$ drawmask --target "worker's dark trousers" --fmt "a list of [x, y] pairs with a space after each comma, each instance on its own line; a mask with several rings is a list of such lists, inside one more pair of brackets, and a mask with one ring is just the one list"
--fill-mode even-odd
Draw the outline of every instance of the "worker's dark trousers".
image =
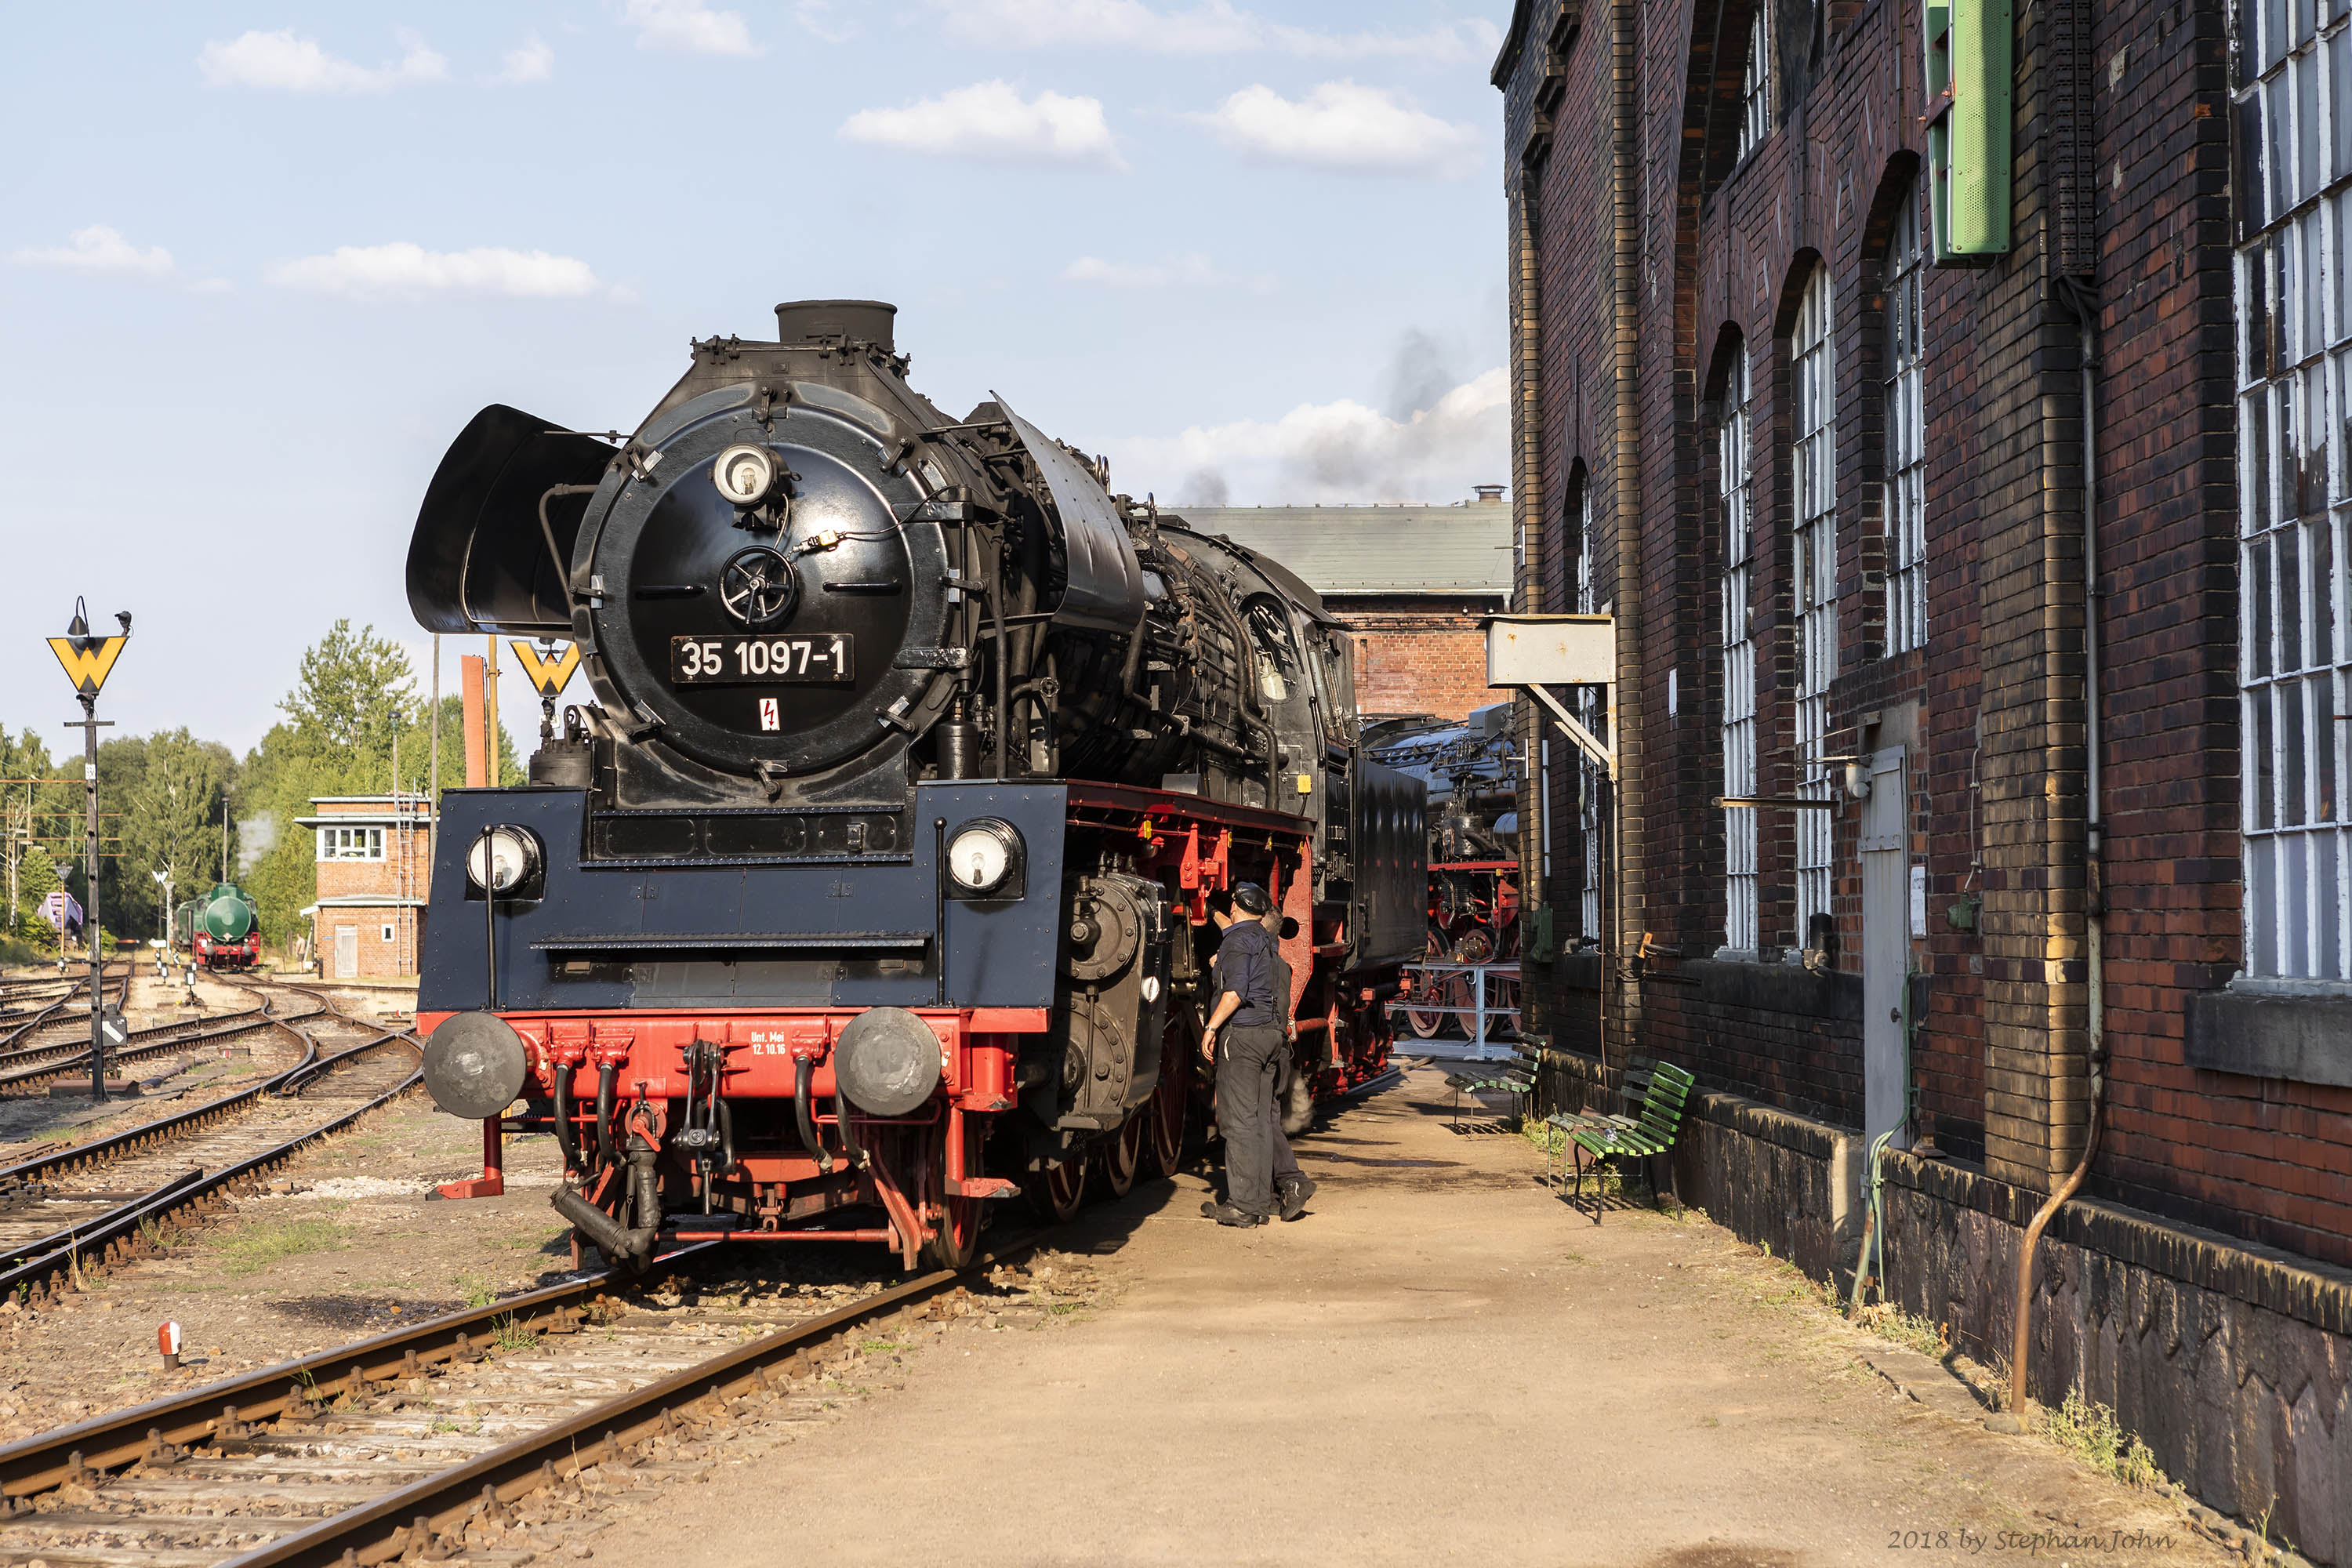
[[1300, 1174], [1283, 1131], [1275, 1089], [1286, 1040], [1281, 1027], [1271, 1026], [1226, 1027], [1219, 1037], [1216, 1115], [1223, 1140], [1228, 1203], [1246, 1213], [1270, 1216], [1275, 1211], [1274, 1183]]

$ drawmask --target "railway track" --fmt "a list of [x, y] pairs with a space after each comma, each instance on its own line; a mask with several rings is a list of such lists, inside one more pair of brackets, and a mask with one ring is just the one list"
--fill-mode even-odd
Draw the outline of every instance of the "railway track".
[[[296, 1015], [272, 1017], [270, 1002], [247, 984], [236, 985], [256, 997], [253, 1006], [200, 1018], [164, 1024], [130, 1032], [124, 1043], [106, 1054], [109, 1064], [126, 1064], [155, 1059], [187, 1047], [310, 1017], [327, 1005], [314, 994], [291, 986], [283, 988], [302, 998], [308, 1011]], [[57, 1039], [0, 1049], [0, 1094], [25, 1091], [69, 1074], [89, 1070], [88, 1018], [79, 1015], [38, 1026], [47, 1031], [63, 1031]]]
[[[75, 1011], [71, 1004], [87, 998], [89, 981], [84, 976], [68, 983], [61, 994], [17, 1010], [15, 1020], [5, 1035], [0, 1035], [0, 1056], [22, 1049], [38, 1049], [29, 1043], [37, 1034], [65, 1030], [79, 1026], [87, 1038], [87, 1007]], [[127, 967], [120, 977], [121, 991], [113, 992], [118, 976], [110, 970], [104, 977], [118, 1004], [127, 998], [131, 978]]]
[[[293, 1019], [266, 1017], [203, 1037], [255, 1027], [283, 1027], [303, 1040], [305, 1052], [296, 1064], [247, 1089], [131, 1127], [84, 1145], [49, 1152], [0, 1171], [0, 1292], [38, 1288], [89, 1263], [110, 1259], [181, 1210], [277, 1167], [307, 1144], [340, 1130], [420, 1082], [415, 1038], [404, 1031], [382, 1029], [342, 1014], [319, 994], [289, 986], [314, 1009]], [[157, 1049], [185, 1045], [185, 1037]]]
[[[466, 1558], [476, 1563], [519, 1563], [561, 1539], [562, 1523], [614, 1481], [682, 1477], [702, 1468], [700, 1446], [747, 1415], [780, 1426], [820, 1419], [819, 1368], [856, 1351], [852, 1331], [919, 1321], [927, 1304], [959, 1287], [975, 1287], [1036, 1245], [1024, 1236], [992, 1250], [965, 1270], [930, 1273], [831, 1308], [781, 1295], [730, 1310], [651, 1301], [608, 1271], [300, 1358], [0, 1448], [0, 1559], [68, 1568], [187, 1568], [227, 1561], [245, 1567]], [[657, 1270], [693, 1267], [712, 1255], [708, 1245], [656, 1260]]]

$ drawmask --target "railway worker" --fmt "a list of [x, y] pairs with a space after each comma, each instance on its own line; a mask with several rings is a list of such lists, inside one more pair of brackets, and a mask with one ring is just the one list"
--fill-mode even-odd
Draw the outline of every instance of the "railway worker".
[[1286, 1222], [1299, 1219], [1317, 1185], [1300, 1170], [1283, 1128], [1282, 1102], [1297, 1068], [1297, 1025], [1292, 1007], [1292, 969], [1281, 952], [1281, 942], [1298, 928], [1271, 906], [1261, 920], [1269, 936], [1268, 957], [1272, 973], [1272, 992], [1284, 1036], [1284, 1044], [1276, 1058], [1276, 1070], [1271, 1089], [1273, 1109], [1269, 1123], [1274, 1153], [1272, 1177], [1281, 1216]]
[[[1225, 1147], [1226, 1200], [1203, 1205], [1203, 1213], [1224, 1226], [1243, 1227], [1263, 1225], [1280, 1208], [1286, 1218], [1297, 1218], [1310, 1192], [1282, 1136], [1275, 1088], [1286, 1044], [1287, 978], [1266, 921], [1272, 903], [1263, 888], [1245, 882], [1233, 889], [1232, 913], [1212, 910], [1224, 932], [1215, 961], [1217, 985], [1202, 1043], [1204, 1053], [1216, 1064], [1218, 1119]], [[1285, 1178], [1277, 1198], [1276, 1178]]]

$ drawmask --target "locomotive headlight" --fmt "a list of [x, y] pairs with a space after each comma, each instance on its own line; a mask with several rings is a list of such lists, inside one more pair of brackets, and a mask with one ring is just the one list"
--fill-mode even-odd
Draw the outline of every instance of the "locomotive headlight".
[[524, 828], [502, 826], [492, 828], [477, 838], [469, 853], [467, 865], [468, 879], [474, 887], [503, 895], [513, 891], [536, 874], [541, 863], [540, 845], [535, 836]]
[[739, 508], [755, 507], [770, 500], [779, 488], [783, 473], [782, 465], [775, 453], [761, 446], [745, 444], [730, 447], [719, 454], [713, 468], [714, 484], [723, 498]]
[[980, 818], [957, 829], [948, 843], [949, 875], [956, 889], [968, 897], [994, 893], [1014, 881], [1021, 868], [1024, 846], [1020, 834], [1009, 824], [994, 818]]

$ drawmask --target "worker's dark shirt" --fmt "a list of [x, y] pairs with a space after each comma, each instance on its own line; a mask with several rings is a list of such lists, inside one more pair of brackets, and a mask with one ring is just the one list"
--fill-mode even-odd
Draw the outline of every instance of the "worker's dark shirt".
[[1223, 933], [1216, 960], [1219, 987], [1235, 994], [1239, 1005], [1228, 1024], [1244, 1026], [1260, 1026], [1273, 1023], [1276, 1016], [1273, 993], [1272, 938], [1259, 921], [1237, 917]]

